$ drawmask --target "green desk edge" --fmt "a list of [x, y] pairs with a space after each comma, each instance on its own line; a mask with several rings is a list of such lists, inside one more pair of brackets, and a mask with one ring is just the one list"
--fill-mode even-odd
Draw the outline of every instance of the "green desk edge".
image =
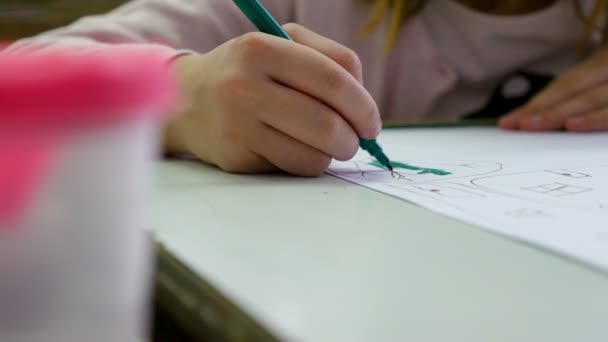
[[244, 341], [261, 342], [275, 342], [279, 340], [235, 304], [222, 295], [218, 290], [191, 270], [160, 243], [156, 242], [157, 266], [155, 280], [156, 287], [155, 292], [156, 301], [187, 334], [199, 341], [229, 341], [240, 342]]

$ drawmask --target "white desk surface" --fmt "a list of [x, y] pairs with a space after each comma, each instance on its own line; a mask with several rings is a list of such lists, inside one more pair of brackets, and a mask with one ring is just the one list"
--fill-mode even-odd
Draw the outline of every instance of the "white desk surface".
[[313, 180], [283, 176], [241, 176], [226, 174], [198, 162], [160, 162], [155, 194], [154, 225], [163, 244], [226, 296], [281, 338], [298, 341], [535, 341], [608, 341], [608, 275], [532, 247], [435, 214], [402, 201], [329, 176]]

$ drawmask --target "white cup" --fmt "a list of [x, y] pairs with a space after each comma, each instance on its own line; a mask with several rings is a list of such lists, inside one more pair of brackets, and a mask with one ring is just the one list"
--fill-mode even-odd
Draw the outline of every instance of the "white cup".
[[0, 231], [0, 342], [146, 341], [153, 261], [151, 234], [146, 229], [145, 212], [148, 201], [154, 155], [156, 151], [159, 122], [139, 115], [140, 119], [117, 126], [71, 135], [52, 150], [52, 157], [45, 176], [35, 191], [33, 199], [18, 221], [17, 226]]

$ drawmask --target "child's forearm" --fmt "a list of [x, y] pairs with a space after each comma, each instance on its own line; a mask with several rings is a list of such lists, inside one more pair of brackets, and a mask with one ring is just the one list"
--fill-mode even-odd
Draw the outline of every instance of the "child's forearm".
[[[6, 49], [3, 53], [29, 53], [54, 48], [74, 48], [80, 51], [88, 49], [93, 50], [118, 45], [153, 45], [157, 48], [166, 50], [168, 58], [172, 58], [176, 50], [186, 49], [201, 52], [209, 51], [225, 41], [242, 34], [250, 29], [246, 20], [238, 11], [231, 1], [225, 0], [134, 0], [107, 14], [83, 18], [68, 26], [47, 32], [37, 36], [19, 41]], [[292, 1], [280, 0], [271, 0], [275, 7], [280, 7], [280, 13], [288, 14]]]

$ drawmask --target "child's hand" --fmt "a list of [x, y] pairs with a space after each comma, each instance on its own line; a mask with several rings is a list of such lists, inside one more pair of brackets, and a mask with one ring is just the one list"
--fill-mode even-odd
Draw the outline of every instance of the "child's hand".
[[502, 118], [499, 123], [502, 128], [509, 129], [518, 129], [534, 131], [557, 130], [562, 129], [583, 132], [608, 130], [608, 47], [598, 51], [588, 60], [561, 76], [526, 105], [518, 110]]
[[289, 24], [285, 28], [298, 43], [259, 33], [250, 33], [228, 42], [207, 54], [187, 56], [177, 59], [176, 65], [187, 104], [183, 113], [170, 124], [167, 133], [167, 147], [170, 152], [188, 152], [229, 172], [246, 173], [271, 172], [280, 169], [297, 175], [316, 176], [323, 173], [333, 158], [344, 161], [352, 158], [358, 149], [358, 136], [369, 139], [375, 138], [381, 130], [380, 115], [373, 99], [363, 86], [361, 65], [355, 53], [339, 44], [297, 25]]

